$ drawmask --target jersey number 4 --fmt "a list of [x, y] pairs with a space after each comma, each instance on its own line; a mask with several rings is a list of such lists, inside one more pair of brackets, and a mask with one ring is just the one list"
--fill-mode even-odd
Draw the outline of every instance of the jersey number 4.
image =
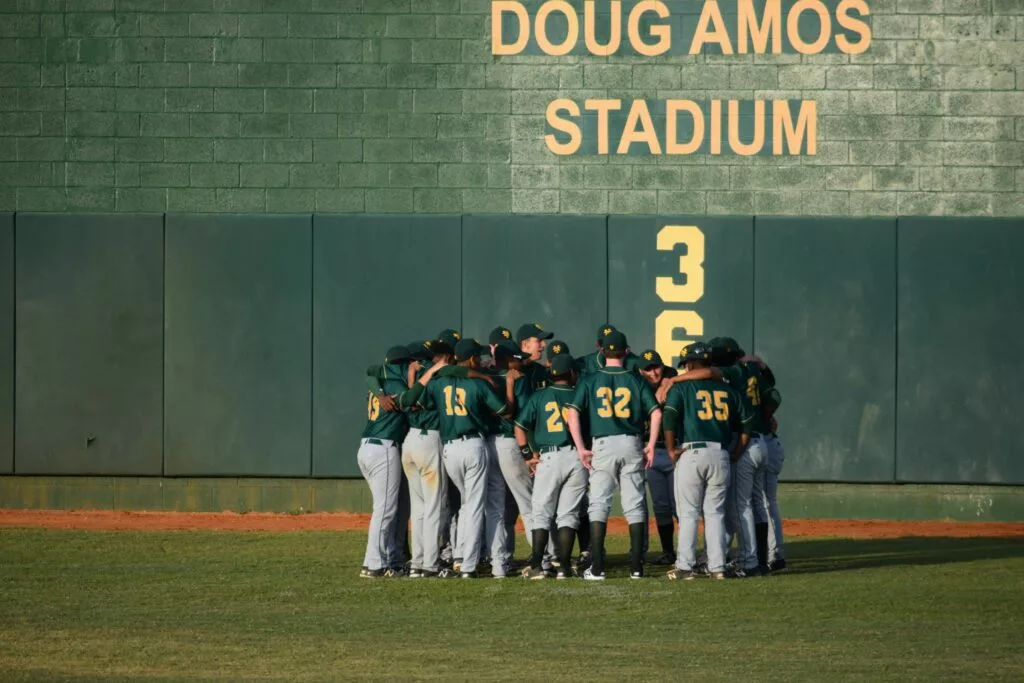
[[699, 390], [696, 394], [696, 399], [702, 403], [702, 408], [697, 414], [698, 418], [706, 421], [714, 419], [723, 422], [728, 421], [729, 415], [728, 394], [724, 391], [714, 391], [713, 393], [706, 390]]
[[758, 381], [756, 377], [749, 377], [747, 383], [746, 394], [750, 400], [752, 406], [758, 406], [760, 403], [760, 399], [758, 387]]
[[560, 408], [558, 402], [552, 401], [545, 404], [544, 409], [549, 413], [546, 423], [546, 428], [549, 433], [556, 433], [564, 431], [564, 424], [568, 421], [567, 416], [568, 408]]
[[598, 417], [609, 418], [614, 415], [617, 418], [629, 418], [631, 414], [629, 404], [631, 397], [631, 391], [627, 388], [623, 387], [617, 388], [614, 392], [614, 410], [612, 405], [613, 395], [612, 389], [608, 387], [599, 387], [596, 391], [597, 398], [602, 402], [597, 411]]
[[[465, 389], [455, 387], [448, 385], [443, 388], [445, 398], [447, 416], [465, 416], [469, 413], [466, 408], [466, 394]], [[451, 401], [454, 389], [455, 402]]]

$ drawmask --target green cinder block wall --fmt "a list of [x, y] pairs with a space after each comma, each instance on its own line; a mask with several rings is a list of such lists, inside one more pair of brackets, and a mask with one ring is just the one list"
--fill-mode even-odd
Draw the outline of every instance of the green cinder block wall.
[[[3, 0], [0, 4], [0, 211], [493, 213], [813, 215], [1023, 215], [1024, 203], [1024, 7], [1019, 0], [870, 0], [873, 41], [864, 54], [774, 55], [494, 57], [491, 51], [488, 0]], [[556, 157], [544, 147], [544, 108], [556, 97], [672, 98], [815, 99], [818, 109], [818, 153], [803, 157]]]

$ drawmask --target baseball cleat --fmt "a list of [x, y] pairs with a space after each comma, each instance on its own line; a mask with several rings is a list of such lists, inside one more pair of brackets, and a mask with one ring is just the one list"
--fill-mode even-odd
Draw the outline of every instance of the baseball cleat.
[[381, 578], [387, 575], [386, 574], [385, 571], [380, 569], [374, 570], [370, 570], [366, 568], [363, 568], [360, 573], [360, 578]]
[[628, 578], [635, 580], [643, 579], [645, 577], [644, 576], [643, 572], [631, 572], [630, 577]]
[[693, 573], [699, 576], [709, 576], [710, 574], [708, 567], [706, 563], [698, 562], [692, 569]]
[[543, 569], [525, 568], [521, 575], [525, 578], [531, 580], [543, 580], [548, 578], [548, 574]]
[[477, 572], [464, 572], [460, 573], [460, 579], [474, 579], [478, 577]]
[[723, 580], [727, 577], [726, 576], [724, 572], [712, 572], [710, 575], [713, 580]]
[[556, 580], [564, 580], [576, 576], [571, 568], [566, 570], [560, 569], [556, 572], [555, 576]]
[[384, 570], [384, 576], [390, 578], [403, 577], [407, 575], [406, 571], [404, 567], [395, 567]]
[[659, 557], [652, 562], [652, 564], [661, 566], [672, 565], [676, 562], [676, 558], [675, 554], [671, 553], [664, 553]]
[[412, 568], [408, 571], [407, 576], [409, 578], [423, 578], [425, 574], [424, 570], [417, 568]]
[[606, 576], [603, 572], [599, 574], [594, 573], [590, 567], [587, 567], [583, 573], [583, 579], [589, 581], [602, 581], [606, 580]]
[[692, 571], [684, 570], [675, 567], [666, 573], [666, 578], [671, 581], [678, 580], [693, 580], [699, 576]]
[[787, 566], [785, 559], [780, 557], [774, 560], [769, 563], [769, 568], [771, 572], [779, 572], [785, 570]]
[[[442, 569], [433, 575], [437, 578], [442, 579], [455, 578], [459, 575], [451, 569], [446, 567]], [[426, 574], [426, 576], [430, 576], [430, 574]]]
[[578, 571], [589, 567], [592, 561], [592, 556], [590, 551], [584, 551], [580, 553], [580, 554], [576, 562], [576, 568]]

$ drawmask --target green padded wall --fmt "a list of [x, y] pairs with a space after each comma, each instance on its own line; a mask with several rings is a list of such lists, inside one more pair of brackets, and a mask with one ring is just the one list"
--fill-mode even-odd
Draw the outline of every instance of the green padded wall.
[[[685, 340], [704, 339], [724, 334], [733, 337], [747, 349], [752, 341], [753, 219], [749, 217], [711, 218], [700, 216], [612, 216], [609, 220], [609, 321], [623, 329], [636, 353], [652, 347], [659, 349], [665, 363], [671, 363]], [[661, 329], [660, 341], [656, 342], [656, 327]]]
[[758, 218], [756, 224], [755, 350], [774, 370], [784, 402], [777, 416], [786, 453], [784, 480], [892, 481], [895, 463], [895, 219]]
[[14, 302], [14, 231], [13, 214], [0, 214], [0, 473], [8, 474], [14, 472], [14, 349], [15, 327]]
[[169, 476], [204, 475], [309, 476], [311, 463], [311, 216], [228, 216], [168, 215], [166, 236], [165, 471]]
[[465, 217], [463, 225], [462, 289], [463, 333], [485, 343], [490, 329], [503, 324], [514, 332], [524, 323], [536, 322], [569, 345], [575, 356], [592, 351], [594, 331], [607, 318], [606, 217], [558, 216], [516, 216], [478, 215]]
[[16, 230], [16, 472], [22, 474], [160, 475], [161, 471], [163, 220], [159, 215], [92, 215], [18, 214]]
[[447, 327], [460, 327], [459, 285], [460, 281], [460, 217], [439, 216], [318, 216], [314, 216], [313, 360], [313, 476], [360, 476], [356, 458], [360, 435], [366, 421], [366, 366], [380, 362], [389, 347], [429, 337]]
[[1024, 484], [1024, 460], [1021, 456], [1018, 424], [1024, 412], [1024, 367], [1019, 350], [1024, 329], [1024, 274], [1019, 267], [1024, 249], [1024, 219], [900, 218], [898, 224], [898, 302], [900, 319], [898, 343], [898, 408], [897, 481]]

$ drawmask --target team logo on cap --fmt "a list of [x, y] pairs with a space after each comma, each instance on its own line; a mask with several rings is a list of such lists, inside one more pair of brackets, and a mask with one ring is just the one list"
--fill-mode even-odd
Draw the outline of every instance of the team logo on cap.
[[644, 359], [649, 361], [654, 359], [653, 358], [653, 353], [649, 351], [644, 354]]
[[612, 333], [613, 329], [610, 327], [605, 327], [602, 332], [604, 336], [606, 336]]
[[540, 324], [534, 323], [534, 327], [539, 331], [544, 331]]
[[556, 345], [553, 345], [552, 349], [555, 354], [560, 354], [562, 351], [562, 345], [558, 344], [554, 344]]
[[460, 341], [461, 340], [461, 336], [460, 333], [457, 332], [453, 332], [452, 335], [455, 339]]
[[510, 339], [511, 337], [511, 333], [510, 331], [506, 329], [502, 329], [501, 334], [505, 339]]

